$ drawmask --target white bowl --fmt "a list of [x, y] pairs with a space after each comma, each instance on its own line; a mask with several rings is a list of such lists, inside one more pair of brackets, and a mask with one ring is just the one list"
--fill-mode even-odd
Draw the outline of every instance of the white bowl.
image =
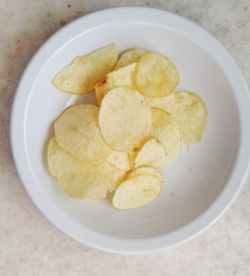
[[[240, 71], [226, 50], [209, 34], [194, 24], [178, 16], [154, 9], [134, 7], [126, 7], [101, 11], [82, 17], [67, 25], [49, 39], [39, 50], [30, 62], [25, 71], [18, 87], [12, 111], [11, 126], [11, 142], [16, 166], [25, 188], [34, 202], [44, 215], [60, 229], [75, 239], [94, 247], [108, 251], [133, 253], [155, 251], [188, 240], [209, 226], [229, 205], [237, 193], [245, 177], [249, 163], [250, 149], [250, 110], [249, 91]], [[45, 149], [53, 120], [66, 107], [76, 101], [77, 97], [59, 91], [51, 85], [51, 80], [56, 73], [76, 56], [88, 53], [113, 41], [117, 43], [120, 51], [132, 47], [138, 47], [162, 53], [174, 61], [180, 74], [180, 83], [178, 88], [197, 92], [205, 100], [209, 113], [207, 130], [201, 143], [193, 146], [189, 151], [184, 147], [180, 156], [165, 172], [166, 181], [163, 192], [155, 202], [143, 208], [127, 211], [119, 211], [113, 208], [107, 200], [100, 203], [70, 199], [60, 190], [48, 172], [45, 160]]]

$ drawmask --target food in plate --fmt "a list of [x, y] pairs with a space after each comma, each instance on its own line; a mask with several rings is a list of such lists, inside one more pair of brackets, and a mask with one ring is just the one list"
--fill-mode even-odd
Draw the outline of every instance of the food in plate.
[[129, 171], [131, 167], [128, 153], [124, 152], [120, 152], [120, 151], [113, 150], [107, 157], [106, 160], [111, 164], [119, 169], [126, 171]]
[[127, 50], [123, 53], [121, 55], [117, 62], [115, 69], [118, 69], [123, 67], [132, 63], [134, 63], [138, 62], [141, 58], [141, 57], [147, 52], [143, 50], [138, 48], [132, 48]]
[[162, 182], [163, 181], [163, 177], [162, 173], [159, 168], [157, 169], [153, 167], [149, 166], [142, 166], [132, 170], [129, 174], [127, 178], [136, 177], [134, 176], [143, 175], [151, 175], [155, 176], [158, 180]]
[[174, 64], [167, 58], [157, 53], [145, 53], [139, 61], [136, 68], [135, 79], [136, 87], [143, 95], [155, 98], [159, 98], [170, 95], [174, 90], [178, 84], [179, 80], [178, 73]]
[[135, 162], [135, 168], [143, 166], [151, 166], [157, 168], [161, 166], [165, 163], [167, 155], [167, 153], [166, 149], [162, 143], [157, 139], [155, 138], [151, 138], [146, 142], [138, 152], [135, 158], [134, 164]]
[[166, 160], [168, 162], [172, 161], [177, 158], [179, 154], [181, 146], [181, 140], [179, 128], [176, 122], [170, 113], [168, 113], [161, 109], [157, 108], [152, 108], [152, 125], [150, 133], [153, 137], [155, 137], [163, 144], [165, 148], [167, 153]]
[[126, 66], [113, 71], [107, 74], [104, 80], [99, 81], [95, 86], [96, 100], [98, 105], [100, 106], [103, 98], [107, 93], [109, 91], [114, 88], [121, 86], [125, 86], [131, 88], [135, 88], [133, 80], [133, 75], [135, 70], [136, 64], [137, 63], [133, 63]]
[[113, 191], [124, 178], [126, 173], [122, 170], [120, 170], [113, 166], [108, 162], [104, 160], [94, 161], [81, 161], [77, 159], [58, 145], [55, 138], [53, 136], [48, 145], [47, 154], [48, 166], [51, 173], [56, 179], [59, 185], [68, 196], [75, 198], [82, 198], [94, 200], [104, 199], [108, 191]]
[[60, 146], [70, 153], [76, 158], [83, 160], [98, 160], [102, 159], [106, 157], [110, 154], [112, 150], [105, 142], [101, 134], [98, 123], [99, 108], [93, 105], [83, 104], [79, 104], [70, 107], [64, 111], [60, 115], [54, 122], [55, 138], [59, 146]]
[[173, 113], [173, 116], [177, 123], [179, 127], [181, 136], [184, 143], [189, 144], [199, 143], [201, 140], [207, 124], [207, 118], [208, 112], [205, 104], [203, 100], [196, 94], [189, 92], [180, 92], [175, 94], [175, 109]]
[[118, 54], [115, 44], [113, 43], [85, 56], [76, 57], [73, 62], [56, 75], [52, 82], [60, 90], [82, 96], [95, 90], [96, 101], [97, 105], [83, 104], [76, 104], [63, 111], [54, 122], [54, 135], [50, 140], [47, 149], [47, 155], [48, 167], [51, 174], [65, 193], [72, 198], [96, 200], [104, 199], [108, 193], [112, 193], [112, 203], [115, 208], [122, 210], [137, 208], [149, 204], [159, 196], [164, 182], [163, 169], [180, 155], [181, 143], [192, 144], [200, 142], [207, 124], [207, 108], [202, 98], [193, 92], [175, 91], [179, 81], [179, 77], [176, 67], [170, 59], [160, 54], [137, 48], [133, 48], [126, 51], [118, 58]]
[[87, 55], [75, 57], [72, 62], [61, 70], [54, 78], [52, 82], [54, 86], [61, 90], [65, 92], [76, 94], [84, 94], [92, 92], [97, 81], [104, 78], [106, 74], [113, 70], [118, 58], [118, 52], [115, 44], [113, 43], [105, 47], [97, 50]]
[[147, 205], [158, 197], [161, 191], [162, 187], [162, 182], [158, 180], [155, 176], [151, 175], [137, 175], [139, 176], [132, 177], [122, 182], [117, 188], [112, 201], [114, 207], [124, 210], [125, 209], [129, 209], [141, 207]]
[[154, 98], [146, 96], [145, 97], [146, 103], [152, 108], [157, 108], [162, 109], [167, 112], [171, 114], [175, 111], [175, 94], [177, 93], [173, 93], [168, 96], [160, 98]]
[[128, 152], [141, 140], [148, 135], [152, 124], [152, 113], [150, 107], [146, 104], [143, 96], [138, 92], [127, 87], [118, 87], [109, 91], [104, 98], [100, 107], [99, 118], [99, 126], [104, 139], [109, 146], [114, 149], [120, 151]]

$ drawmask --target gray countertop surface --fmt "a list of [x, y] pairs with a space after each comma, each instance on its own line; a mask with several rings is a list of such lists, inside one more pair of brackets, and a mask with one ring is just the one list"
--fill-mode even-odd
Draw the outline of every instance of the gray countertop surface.
[[44, 41], [60, 27], [78, 17], [97, 10], [117, 6], [148, 6], [160, 8], [180, 15], [187, 18], [201, 26], [212, 34], [228, 49], [239, 65], [249, 85], [250, 83], [250, 0], [231, 0], [211, 1], [199, 0], [189, 1], [185, 0], [131, 1], [64, 0], [60, 1], [52, 0], [0, 0], [0, 7], [0, 275], [6, 276], [19, 275], [110, 275], [125, 275], [153, 275], [208, 276], [250, 275], [250, 177], [246, 180], [245, 184], [238, 197], [227, 211], [214, 225], [194, 239], [178, 247], [167, 249], [162, 252], [144, 255], [121, 255], [102, 252], [88, 247], [71, 239], [47, 221], [34, 205], [21, 184], [13, 164], [10, 151], [9, 136], [9, 126], [10, 110], [12, 101], [18, 81], [25, 66], [30, 58]]

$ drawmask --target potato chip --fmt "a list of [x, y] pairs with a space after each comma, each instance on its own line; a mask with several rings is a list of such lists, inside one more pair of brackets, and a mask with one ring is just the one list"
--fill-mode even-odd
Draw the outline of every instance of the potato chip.
[[52, 175], [53, 176], [58, 179], [65, 175], [76, 173], [80, 172], [82, 166], [80, 162], [69, 153], [65, 151], [60, 147], [58, 145], [56, 142], [55, 138], [53, 137], [49, 142], [47, 150], [47, 158], [48, 166], [49, 170]]
[[170, 60], [163, 56], [159, 54], [155, 53], [146, 53], [140, 60], [137, 65], [135, 72], [135, 81], [137, 89], [146, 96], [157, 98], [163, 97], [167, 96], [172, 93], [178, 84], [179, 78], [177, 71], [174, 64]]
[[151, 135], [157, 138], [164, 146], [167, 152], [167, 156], [166, 161], [169, 162], [177, 158], [178, 155], [180, 151], [180, 134], [179, 129], [177, 124], [173, 118], [170, 114], [160, 109], [154, 108], [152, 108], [152, 122]]
[[151, 175], [140, 175], [126, 180], [119, 186], [115, 192], [113, 199], [113, 205], [114, 207], [122, 210], [136, 208], [144, 206], [150, 203], [158, 197], [162, 189], [162, 185], [160, 181], [155, 177]]
[[95, 200], [99, 200], [104, 198], [108, 191], [113, 191], [120, 183], [124, 179], [126, 172], [117, 169], [104, 160], [92, 162], [90, 161], [80, 161], [76, 159], [70, 154], [57, 145], [55, 138], [52, 138], [49, 143], [47, 153], [49, 169], [52, 175], [56, 178], [59, 185], [64, 191], [68, 195], [75, 198], [83, 198]]
[[193, 93], [189, 92], [179, 92], [175, 93], [175, 97], [176, 107], [175, 112], [172, 114], [177, 123], [179, 127], [182, 139], [185, 143], [190, 144], [196, 143], [200, 142], [203, 134], [205, 130], [207, 122], [207, 116], [208, 114], [206, 106], [202, 99], [197, 95]]
[[107, 144], [114, 149], [120, 151], [130, 152], [134, 145], [138, 143], [146, 136], [147, 136], [151, 128], [152, 120], [152, 116], [151, 109], [146, 104], [143, 96], [138, 92], [126, 87], [118, 87], [109, 91], [103, 99], [100, 109], [99, 118], [99, 123], [102, 134]]
[[132, 170], [133, 168], [134, 170], [134, 166], [135, 158], [139, 151], [142, 147], [151, 137], [152, 136], [148, 135], [146, 136], [133, 146], [133, 147], [129, 153], [130, 166]]
[[56, 141], [57, 141], [58, 145], [75, 156], [77, 158], [81, 160], [99, 160], [108, 156], [111, 152], [111, 150], [104, 141], [101, 135], [98, 125], [98, 120], [99, 108], [95, 106], [91, 105], [83, 104], [79, 104], [71, 107], [64, 111], [56, 120], [54, 124]]
[[72, 62], [56, 75], [52, 82], [56, 87], [66, 92], [83, 95], [95, 89], [96, 102], [99, 107], [86, 104], [77, 104], [64, 111], [54, 122], [55, 135], [48, 144], [47, 153], [48, 168], [66, 194], [74, 198], [97, 200], [104, 199], [108, 192], [114, 192], [113, 201], [113, 207], [123, 210], [145, 206], [157, 198], [161, 191], [163, 182], [162, 166], [169, 163], [177, 157], [180, 151], [181, 139], [188, 144], [199, 143], [207, 125], [207, 110], [205, 104], [199, 96], [190, 92], [174, 92], [179, 82], [179, 77], [175, 65], [167, 58], [159, 54], [136, 48], [129, 49], [122, 54], [117, 63], [118, 55], [116, 47], [114, 43], [87, 55], [76, 57]]
[[138, 62], [141, 58], [141, 57], [147, 52], [143, 50], [138, 48], [133, 48], [124, 52], [118, 60], [117, 64], [116, 65], [115, 69], [118, 69], [128, 65], [132, 63]]
[[113, 165], [119, 169], [126, 171], [130, 170], [130, 162], [128, 154], [129, 153], [117, 151], [112, 151], [111, 153], [106, 159], [109, 163]]
[[128, 175], [128, 178], [130, 178], [141, 175], [151, 175], [155, 176], [161, 183], [163, 181], [163, 177], [162, 173], [159, 168], [157, 169], [153, 167], [149, 166], [143, 166], [135, 169]]
[[158, 108], [162, 109], [167, 112], [171, 114], [175, 111], [175, 93], [173, 93], [168, 96], [160, 98], [154, 98], [145, 96], [145, 99], [148, 105], [153, 108]]
[[143, 144], [144, 143], [140, 141], [140, 146], [139, 144], [135, 145], [134, 146], [131, 151], [130, 151], [128, 155], [129, 155], [130, 165], [131, 169], [135, 169], [134, 168], [135, 163], [134, 165], [135, 158]]
[[61, 90], [65, 92], [76, 94], [85, 94], [93, 91], [95, 85], [97, 81], [103, 79], [107, 73], [111, 71], [114, 67], [116, 63], [118, 58], [117, 46], [113, 43], [103, 48], [101, 48], [85, 56], [81, 56], [75, 57], [72, 63], [63, 68], [55, 77], [52, 82], [54, 86]]
[[107, 75], [103, 81], [99, 81], [95, 86], [95, 89], [97, 104], [100, 105], [103, 98], [109, 90], [110, 90], [119, 86], [126, 86], [132, 88], [134, 87], [133, 82], [133, 76], [136, 65], [136, 63], [134, 63], [120, 69], [113, 71], [108, 74]]
[[140, 166], [151, 166], [157, 168], [164, 164], [166, 160], [167, 153], [165, 148], [161, 142], [155, 138], [151, 138], [144, 144], [138, 153], [135, 158], [135, 168], [139, 167]]

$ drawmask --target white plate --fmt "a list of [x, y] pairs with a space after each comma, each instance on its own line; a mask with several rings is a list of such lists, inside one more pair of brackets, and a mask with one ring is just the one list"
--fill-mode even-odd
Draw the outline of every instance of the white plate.
[[[11, 126], [11, 142], [16, 166], [26, 190], [37, 206], [48, 219], [63, 231], [75, 239], [94, 247], [108, 251], [133, 253], [153, 251], [178, 244], [193, 237], [213, 222], [229, 205], [239, 190], [247, 171], [250, 153], [250, 112], [249, 91], [240, 71], [226, 50], [209, 34], [194, 24], [178, 16], [158, 10], [145, 8], [127, 7], [100, 11], [78, 19], [63, 28], [49, 39], [39, 50], [30, 62], [24, 73], [18, 88], [12, 111]], [[180, 83], [177, 89], [184, 89], [196, 92], [205, 100], [209, 113], [207, 130], [201, 143], [191, 147], [190, 151], [184, 148], [178, 160], [165, 171], [166, 181], [164, 190], [159, 199], [144, 208], [127, 211], [119, 211], [113, 208], [107, 200], [100, 203], [70, 199], [62, 193], [48, 172], [45, 157], [45, 150], [53, 120], [66, 107], [76, 101], [77, 97], [59, 91], [51, 85], [51, 80], [56, 73], [76, 56], [88, 53], [111, 42], [116, 42], [120, 51], [130, 47], [138, 47], [162, 53], [174, 61], [180, 74]]]

